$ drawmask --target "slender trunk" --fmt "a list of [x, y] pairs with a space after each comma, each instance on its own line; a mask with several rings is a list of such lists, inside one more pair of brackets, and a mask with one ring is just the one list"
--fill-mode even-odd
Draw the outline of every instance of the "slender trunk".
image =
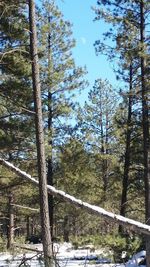
[[[47, 177], [47, 181], [48, 185], [54, 186], [53, 185], [53, 176], [52, 159], [52, 139], [50, 135], [49, 139], [50, 138], [49, 142], [50, 150], [50, 155], [48, 157], [48, 164]], [[51, 233], [51, 237], [53, 237], [53, 210], [54, 204], [53, 197], [52, 195], [48, 195], [48, 203], [49, 209], [50, 225]], [[49, 109], [48, 127], [48, 130], [51, 136], [51, 131], [52, 129], [51, 124], [52, 126], [51, 122], [51, 118], [50, 111]]]
[[[108, 185], [108, 157], [107, 159], [108, 151], [108, 134], [109, 120], [108, 107], [108, 103], [106, 103], [106, 122], [105, 129], [106, 127], [105, 132], [105, 153], [104, 166], [104, 170], [105, 180], [104, 178], [105, 182], [104, 187], [105, 194], [106, 196]], [[108, 97], [107, 93], [106, 91], [106, 102]]]
[[64, 229], [63, 234], [64, 243], [65, 242], [69, 242], [69, 218], [67, 214], [64, 218], [63, 229]]
[[[103, 158], [105, 153], [104, 144], [104, 138], [103, 123], [103, 118], [102, 103], [102, 99], [100, 94], [100, 129], [101, 145], [101, 153]], [[105, 165], [105, 160], [106, 159], [102, 158], [102, 177], [103, 181], [104, 197], [104, 204], [106, 200], [107, 182], [106, 180]]]
[[[144, 9], [144, 1], [142, 0], [140, 2], [140, 32], [141, 52], [141, 76], [142, 96], [142, 108], [143, 128], [143, 139], [144, 159], [144, 171], [145, 191], [145, 206], [146, 216], [145, 214], [147, 224], [150, 225], [150, 163], [149, 159], [150, 155], [149, 129], [148, 105], [148, 95], [146, 85], [146, 71], [145, 73], [146, 67], [146, 62], [144, 54], [145, 32], [145, 28]], [[150, 267], [150, 238], [146, 236], [146, 256], [147, 266]]]
[[12, 204], [13, 204], [13, 195], [14, 194], [10, 193], [9, 198], [9, 206], [8, 211], [9, 209], [9, 217], [8, 232], [7, 247], [7, 249], [10, 249], [12, 246], [14, 242], [14, 208]]
[[[51, 85], [50, 80], [51, 82], [51, 35], [49, 32], [48, 39], [48, 83], [49, 81], [48, 88], [49, 86], [48, 93], [48, 129], [49, 147], [49, 152], [50, 150], [48, 157], [48, 163], [47, 178], [47, 184], [53, 186], [53, 174], [52, 157], [52, 100]], [[48, 195], [48, 200], [49, 210], [50, 222], [51, 236], [53, 239], [53, 210], [54, 204], [53, 197], [52, 195]], [[48, 17], [48, 22], [50, 25], [50, 17]]]
[[27, 220], [26, 223], [26, 238], [28, 241], [28, 239], [30, 235], [30, 218], [28, 215], [26, 219]]
[[31, 225], [31, 230], [30, 234], [33, 235], [35, 234], [35, 224], [33, 216], [32, 219], [30, 223]]
[[[48, 197], [48, 201], [49, 213], [50, 223], [51, 237], [53, 238], [53, 214], [54, 206], [53, 195], [50, 195], [49, 193]], [[47, 177], [47, 181], [48, 185], [54, 186], [53, 185], [53, 174], [52, 163], [52, 159], [50, 155], [48, 158], [48, 164]]]
[[[126, 215], [127, 199], [128, 182], [129, 178], [130, 157], [130, 152], [131, 134], [131, 124], [132, 106], [132, 78], [133, 80], [132, 62], [130, 65], [130, 75], [129, 73], [130, 79], [129, 97], [128, 108], [128, 113], [127, 126], [126, 143], [125, 159], [124, 168], [124, 172], [122, 184], [122, 191], [121, 202], [120, 215], [124, 216]], [[119, 228], [119, 232], [123, 234], [123, 228], [120, 224]]]
[[35, 7], [34, 0], [29, 0], [29, 11], [30, 33], [30, 45], [31, 49], [32, 69], [33, 90], [34, 100], [35, 111], [36, 137], [37, 149], [38, 171], [39, 183], [40, 205], [41, 224], [42, 232], [42, 236], [44, 256], [45, 266], [49, 267], [53, 265], [52, 252], [52, 248], [50, 228], [48, 205], [47, 181], [46, 170], [45, 151], [44, 144], [43, 124], [42, 114], [41, 91], [40, 85], [39, 70], [38, 56], [37, 45], [37, 37], [35, 17]]

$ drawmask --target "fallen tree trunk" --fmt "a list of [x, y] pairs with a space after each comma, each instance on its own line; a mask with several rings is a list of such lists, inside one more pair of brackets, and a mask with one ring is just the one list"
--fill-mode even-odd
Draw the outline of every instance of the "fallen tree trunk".
[[[93, 214], [94, 214], [99, 217], [103, 217], [110, 220], [131, 230], [136, 232], [145, 234], [146, 235], [150, 235], [150, 226], [134, 220], [107, 211], [102, 208], [85, 202], [70, 195], [65, 193], [64, 191], [58, 190], [55, 187], [47, 185], [48, 193], [49, 193], [55, 196], [60, 197], [66, 201], [76, 206], [84, 209], [88, 211], [88, 213]], [[11, 170], [11, 171], [15, 173], [19, 176], [30, 181], [31, 183], [39, 185], [38, 181], [25, 172], [16, 167], [12, 164], [0, 158], [0, 164]]]

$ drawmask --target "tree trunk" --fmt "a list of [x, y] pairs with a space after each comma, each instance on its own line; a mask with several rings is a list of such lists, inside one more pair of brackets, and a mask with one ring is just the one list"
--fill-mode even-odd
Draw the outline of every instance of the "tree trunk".
[[30, 216], [27, 216], [26, 221], [27, 219], [26, 224], [26, 238], [28, 241], [28, 239], [30, 235]]
[[53, 265], [52, 252], [52, 246], [50, 228], [48, 205], [47, 183], [46, 168], [45, 154], [44, 141], [42, 112], [41, 95], [40, 81], [39, 74], [38, 54], [37, 47], [37, 34], [36, 30], [35, 11], [35, 7], [34, 0], [29, 0], [29, 11], [30, 33], [30, 46], [31, 50], [32, 70], [33, 89], [34, 101], [35, 113], [36, 135], [37, 154], [38, 168], [39, 185], [40, 203], [40, 210], [41, 220], [42, 236], [43, 246], [45, 266], [49, 267]]
[[9, 208], [8, 206], [9, 216], [8, 214], [9, 218], [8, 230], [7, 239], [7, 249], [10, 249], [12, 246], [14, 242], [14, 208], [12, 204], [13, 204], [13, 195], [14, 194], [10, 193], [9, 198]]
[[[144, 5], [144, 1], [142, 0], [140, 2], [140, 32], [141, 52], [141, 76], [142, 96], [142, 107], [143, 127], [143, 139], [144, 159], [144, 171], [145, 191], [145, 200], [146, 222], [149, 226], [150, 224], [150, 159], [150, 146], [149, 133], [149, 129], [148, 102], [148, 95], [146, 83], [146, 62], [144, 53], [145, 35], [145, 30]], [[150, 267], [150, 238], [146, 236], [146, 256], [147, 266]]]
[[[52, 109], [51, 105], [52, 101], [52, 96], [50, 90], [48, 93], [48, 126], [49, 144], [49, 151], [50, 151], [48, 156], [47, 175], [47, 181], [48, 185], [54, 186], [53, 185], [53, 174], [52, 157]], [[53, 237], [53, 207], [54, 205], [53, 196], [49, 194], [48, 196], [48, 200], [49, 212], [50, 221], [51, 237]]]
[[105, 122], [106, 120], [105, 125], [105, 150], [104, 152], [105, 158], [103, 162], [104, 178], [104, 187], [105, 197], [105, 201], [107, 200], [106, 193], [107, 195], [108, 183], [109, 182], [108, 179], [109, 179], [108, 174], [108, 159], [107, 157], [109, 153], [108, 152], [108, 140], [109, 136], [108, 135], [109, 121], [108, 106], [108, 102], [107, 104], [108, 95], [106, 91], [106, 107]]
[[[51, 33], [49, 33], [48, 36], [48, 88], [49, 86], [48, 91], [48, 126], [49, 150], [50, 151], [48, 156], [47, 177], [47, 184], [53, 186], [53, 174], [52, 155], [52, 100], [51, 85], [51, 47]], [[53, 238], [53, 214], [54, 206], [53, 195], [48, 194], [50, 195], [48, 195], [49, 214], [50, 220], [51, 238]], [[50, 29], [50, 16], [48, 16], [48, 21], [49, 27]]]
[[[127, 196], [128, 184], [129, 176], [130, 158], [130, 151], [131, 133], [131, 124], [132, 106], [132, 75], [133, 77], [132, 68], [132, 62], [130, 65], [130, 75], [129, 73], [130, 79], [129, 97], [128, 108], [128, 113], [127, 126], [126, 143], [125, 159], [124, 168], [124, 172], [122, 184], [122, 191], [121, 202], [120, 215], [125, 216], [126, 212], [127, 202]], [[123, 234], [123, 228], [120, 224], [119, 229], [119, 233]]]
[[[53, 215], [54, 206], [53, 195], [49, 194], [48, 197], [48, 205], [49, 211], [50, 225], [51, 237], [53, 241], [53, 226], [54, 222]], [[47, 181], [48, 185], [53, 186], [53, 174], [52, 163], [52, 159], [50, 155], [48, 158], [48, 164], [47, 177]]]
[[[48, 197], [48, 204], [49, 210], [50, 226], [51, 234], [51, 238], [53, 238], [53, 226], [54, 222], [53, 215], [54, 206], [53, 195], [49, 194]], [[48, 158], [48, 164], [47, 179], [48, 185], [54, 186], [53, 185], [53, 176], [52, 163], [52, 159], [50, 158]]]
[[100, 120], [99, 118], [100, 124], [100, 130], [101, 146], [102, 162], [102, 174], [103, 184], [104, 196], [103, 200], [105, 204], [106, 200], [107, 186], [106, 165], [105, 167], [106, 163], [106, 159], [104, 159], [105, 151], [104, 145], [105, 147], [104, 138], [103, 122], [103, 116], [102, 103], [101, 94], [100, 96]]
[[64, 242], [69, 242], [69, 218], [67, 214], [64, 218], [63, 227], [63, 236]]

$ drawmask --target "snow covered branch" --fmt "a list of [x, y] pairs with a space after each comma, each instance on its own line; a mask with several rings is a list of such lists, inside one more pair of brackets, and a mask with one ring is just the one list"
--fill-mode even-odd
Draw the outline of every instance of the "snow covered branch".
[[[88, 213], [97, 215], [99, 217], [103, 217], [123, 226], [133, 231], [147, 235], [150, 235], [150, 226], [147, 225], [139, 222], [107, 211], [102, 208], [85, 202], [70, 195], [65, 193], [64, 191], [58, 190], [55, 187], [47, 185], [48, 190], [48, 194], [49, 193], [55, 196], [60, 197], [66, 201], [76, 206], [84, 209], [88, 211]], [[29, 181], [34, 184], [39, 185], [38, 181], [25, 172], [16, 167], [12, 164], [0, 158], [0, 164], [11, 170], [13, 172], [17, 174], [18, 176], [23, 178]]]

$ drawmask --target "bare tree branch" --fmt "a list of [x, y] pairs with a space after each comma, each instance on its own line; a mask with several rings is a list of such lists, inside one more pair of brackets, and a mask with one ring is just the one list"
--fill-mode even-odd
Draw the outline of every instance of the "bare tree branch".
[[29, 207], [16, 204], [10, 204], [13, 206], [23, 209], [27, 209], [32, 211], [36, 211], [39, 212], [39, 209]]

